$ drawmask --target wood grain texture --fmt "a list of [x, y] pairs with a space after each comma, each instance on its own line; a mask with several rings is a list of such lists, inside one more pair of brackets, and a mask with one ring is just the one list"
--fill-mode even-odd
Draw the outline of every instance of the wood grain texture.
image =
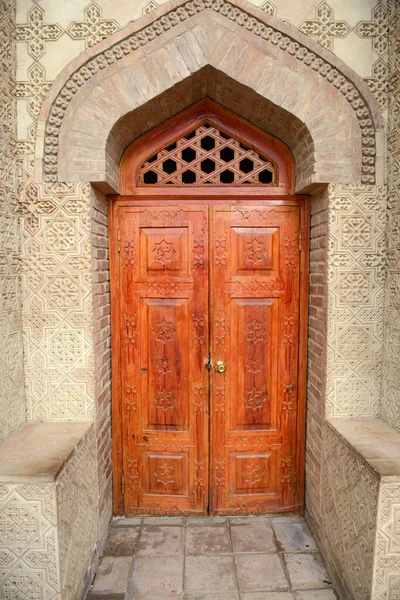
[[[217, 514], [303, 511], [304, 489], [305, 384], [307, 336], [307, 293], [309, 205], [308, 197], [288, 196], [294, 167], [289, 153], [244, 121], [206, 101], [129, 146], [121, 165], [121, 180], [125, 195], [110, 197], [112, 293], [114, 505], [116, 514]], [[285, 184], [279, 189], [272, 187], [211, 186], [206, 189], [188, 185], [136, 187], [136, 172], [145, 157], [205, 119], [210, 122], [213, 117], [217, 127], [274, 159]], [[216, 373], [214, 366], [219, 359], [227, 365], [225, 373]], [[209, 352], [214, 363], [211, 372], [205, 368]]]

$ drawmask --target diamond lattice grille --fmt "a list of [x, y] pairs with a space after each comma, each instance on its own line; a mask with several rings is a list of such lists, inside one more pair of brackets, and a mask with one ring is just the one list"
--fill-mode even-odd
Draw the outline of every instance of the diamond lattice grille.
[[204, 124], [158, 152], [145, 161], [139, 171], [139, 185], [164, 185], [168, 184], [183, 185], [229, 184], [240, 185], [257, 185], [276, 184], [276, 167], [267, 159], [248, 147], [228, 135], [209, 125]]

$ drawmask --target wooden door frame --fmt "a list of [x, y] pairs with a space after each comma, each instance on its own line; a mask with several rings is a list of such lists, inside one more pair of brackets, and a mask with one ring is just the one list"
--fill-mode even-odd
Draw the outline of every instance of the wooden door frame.
[[[210, 189], [208, 188], [194, 198], [188, 185], [187, 192], [164, 197], [158, 195], [138, 196], [113, 195], [108, 197], [111, 298], [111, 341], [112, 363], [112, 430], [114, 515], [124, 515], [124, 500], [122, 491], [123, 457], [123, 449], [122, 430], [123, 422], [120, 378], [113, 375], [119, 373], [121, 360], [120, 353], [121, 344], [119, 335], [120, 311], [118, 232], [118, 210], [120, 206], [158, 205], [179, 205], [183, 203], [200, 204], [229, 204], [272, 206], [296, 205], [300, 207], [300, 223], [302, 242], [300, 262], [299, 335], [299, 361], [298, 368], [296, 470], [298, 477], [294, 504], [292, 512], [301, 515], [304, 511], [306, 398], [308, 328], [308, 282], [309, 268], [310, 198], [306, 196], [279, 196], [261, 195], [258, 187], [256, 196], [248, 187], [246, 197], [241, 189], [239, 197], [234, 193], [235, 187], [228, 194], [225, 186], [223, 195], [219, 195], [214, 199], [210, 199]], [[283, 512], [288, 512], [286, 508]]]

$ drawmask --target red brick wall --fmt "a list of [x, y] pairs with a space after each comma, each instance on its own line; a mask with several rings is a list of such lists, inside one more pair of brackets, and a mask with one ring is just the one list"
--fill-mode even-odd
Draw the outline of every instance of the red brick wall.
[[97, 419], [97, 441], [99, 489], [100, 524], [100, 544], [106, 534], [108, 525], [112, 515], [112, 456], [111, 433], [111, 318], [109, 261], [107, 211], [107, 201], [105, 196], [93, 188], [91, 202], [92, 229], [93, 293], [93, 328], [95, 392]]
[[320, 518], [322, 450], [321, 430], [325, 417], [326, 344], [327, 318], [327, 263], [328, 217], [328, 190], [326, 188], [320, 192], [314, 195], [311, 200], [310, 264], [309, 287], [309, 328], [308, 351], [307, 404], [306, 449], [306, 509], [307, 517], [317, 530]]

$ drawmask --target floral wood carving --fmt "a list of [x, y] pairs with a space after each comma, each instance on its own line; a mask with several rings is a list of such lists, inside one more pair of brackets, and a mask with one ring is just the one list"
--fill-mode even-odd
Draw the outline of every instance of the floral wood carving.
[[200, 385], [193, 385], [192, 389], [193, 391], [193, 401], [194, 411], [197, 412], [202, 412], [204, 408], [204, 398], [205, 390], [204, 386]]
[[124, 266], [127, 267], [134, 267], [135, 263], [135, 253], [136, 255], [135, 246], [135, 242], [136, 241], [133, 240], [129, 241], [125, 241], [124, 250]]
[[127, 315], [125, 315], [125, 342], [127, 346], [131, 346], [129, 345], [135, 346], [136, 344], [136, 319]]
[[205, 326], [203, 317], [197, 317], [194, 315], [192, 315], [195, 331], [194, 340], [194, 344], [197, 345], [202, 346], [204, 343], [204, 326]]
[[204, 267], [204, 239], [202, 238], [197, 238], [199, 239], [194, 239], [193, 246], [193, 267], [195, 268], [199, 268]]
[[137, 409], [137, 402], [136, 398], [137, 388], [136, 383], [132, 384], [127, 384], [129, 383], [125, 382], [126, 407], [128, 411], [136, 411]]
[[246, 393], [246, 396], [244, 400], [245, 408], [248, 408], [254, 411], [254, 412], [263, 407], [265, 403], [267, 397], [267, 393], [265, 391], [257, 389], [255, 386], [250, 391]]
[[243, 481], [253, 486], [257, 483], [262, 481], [263, 477], [266, 471], [258, 465], [254, 466], [255, 465], [248, 464], [242, 472]]
[[164, 345], [165, 344], [172, 340], [176, 334], [176, 330], [173, 325], [173, 323], [167, 321], [163, 318], [161, 322], [157, 323], [156, 324], [153, 330], [155, 336], [157, 341], [161, 341]]
[[166, 412], [168, 409], [172, 409], [176, 403], [177, 400], [169, 389], [165, 387], [156, 393], [154, 400], [157, 409], [160, 409]]
[[247, 326], [246, 339], [252, 344], [257, 344], [257, 342], [261, 342], [264, 338], [267, 332], [262, 323], [255, 319], [253, 321], [248, 323]]
[[250, 242], [248, 242], [244, 251], [244, 256], [246, 257], [247, 261], [256, 264], [265, 261], [267, 255], [267, 251], [265, 247], [264, 243], [260, 242], [256, 239], [255, 239]]
[[172, 243], [170, 243], [163, 239], [160, 243], [156, 243], [152, 252], [154, 256], [155, 261], [161, 263], [163, 267], [167, 267], [168, 263], [172, 263], [174, 259], [174, 255], [176, 252], [174, 248]]
[[227, 262], [226, 253], [227, 255], [227, 242], [226, 237], [215, 238], [215, 250], [216, 248], [215, 262], [216, 266], [226, 268]]
[[162, 465], [158, 465], [154, 472], [157, 483], [161, 483], [165, 486], [175, 483], [176, 475], [174, 468], [172, 466]]

